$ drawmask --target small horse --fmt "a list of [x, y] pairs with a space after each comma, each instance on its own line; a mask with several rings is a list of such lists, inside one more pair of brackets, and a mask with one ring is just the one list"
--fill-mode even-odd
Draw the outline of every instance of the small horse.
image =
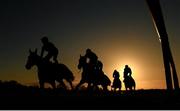
[[126, 91], [129, 89], [130, 90], [135, 90], [136, 86], [135, 80], [130, 76], [126, 76], [128, 77], [124, 79], [123, 82], [124, 82]]
[[82, 76], [82, 77], [79, 84], [76, 87], [77, 90], [82, 84], [87, 83], [88, 83], [88, 88], [90, 88], [92, 84], [95, 87], [97, 87], [97, 85], [101, 85], [103, 88], [103, 90], [107, 90], [107, 85], [108, 87], [111, 83], [110, 79], [102, 72], [104, 71], [98, 71], [93, 68], [92, 68], [90, 64], [86, 62], [86, 58], [87, 57], [83, 56], [80, 55], [79, 63], [78, 65], [78, 69], [83, 69]]
[[65, 87], [65, 85], [63, 81], [64, 78], [70, 85], [71, 87], [71, 89], [73, 89], [72, 82], [74, 79], [73, 73], [69, 70], [67, 66], [63, 64], [59, 64], [53, 63], [49, 61], [44, 60], [43, 58], [38, 55], [37, 54], [37, 48], [33, 53], [30, 49], [29, 51], [30, 55], [29, 53], [28, 59], [26, 65], [25, 64], [26, 69], [31, 69], [32, 66], [36, 65], [38, 69], [38, 76], [40, 87], [40, 88], [44, 88], [45, 81], [46, 82], [51, 84], [53, 88], [57, 88], [56, 87], [55, 81], [59, 82], [61, 84]]
[[114, 88], [114, 91], [116, 91], [116, 89], [120, 89], [118, 90], [121, 91], [121, 86], [122, 88], [121, 81], [119, 78], [120, 76], [118, 71], [116, 70], [114, 70], [113, 75], [113, 79], [114, 77], [113, 83], [111, 87], [112, 92]]
[[116, 91], [116, 89], [120, 89], [118, 90], [121, 91], [121, 86], [122, 88], [121, 82], [119, 78], [117, 78], [119, 79], [115, 78], [111, 87], [111, 90], [115, 89], [113, 90]]

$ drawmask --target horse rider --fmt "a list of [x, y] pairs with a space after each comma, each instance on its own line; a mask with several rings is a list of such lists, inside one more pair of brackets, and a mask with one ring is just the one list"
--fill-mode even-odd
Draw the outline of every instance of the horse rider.
[[57, 63], [58, 63], [57, 57], [58, 55], [58, 50], [53, 43], [49, 42], [48, 38], [45, 36], [41, 38], [41, 41], [43, 45], [42, 48], [41, 53], [41, 57], [43, 57], [44, 52], [47, 51], [48, 52], [46, 56], [43, 58], [48, 61], [52, 58], [53, 58], [54, 62]]
[[86, 52], [85, 57], [90, 60], [87, 62], [93, 67], [91, 68], [96, 68], [98, 62], [98, 58], [96, 54], [90, 49], [88, 49], [90, 48], [86, 49]]
[[[120, 76], [119, 72], [116, 70], [114, 70], [113, 75], [114, 80], [113, 81], [112, 88], [115, 88], [116, 91], [116, 87], [117, 88], [121, 88], [121, 82], [119, 78]], [[120, 89], [120, 90], [121, 90], [122, 89]]]
[[127, 65], [125, 65], [124, 72], [124, 79], [126, 79], [130, 77], [131, 77], [132, 73], [132, 72], [131, 68]]
[[120, 76], [118, 71], [116, 70], [114, 70], [113, 75], [114, 80], [115, 79], [119, 79]]

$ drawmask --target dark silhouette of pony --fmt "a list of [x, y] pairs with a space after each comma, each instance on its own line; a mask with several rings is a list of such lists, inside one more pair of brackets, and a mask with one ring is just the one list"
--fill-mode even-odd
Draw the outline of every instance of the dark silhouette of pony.
[[119, 78], [120, 76], [118, 71], [116, 70], [114, 70], [113, 75], [113, 79], [114, 77], [113, 83], [111, 87], [112, 92], [114, 88], [114, 91], [116, 91], [116, 89], [120, 89], [118, 90], [121, 91], [121, 86], [122, 88], [121, 81]]
[[30, 50], [29, 49], [29, 54], [28, 59], [26, 65], [25, 64], [26, 69], [31, 69], [32, 66], [36, 65], [38, 69], [38, 76], [39, 80], [40, 88], [44, 88], [44, 83], [47, 82], [45, 83], [50, 83], [54, 89], [55, 87], [56, 89], [56, 86], [55, 81], [59, 82], [61, 84], [66, 88], [66, 86], [63, 81], [64, 78], [70, 85], [73, 90], [72, 82], [74, 79], [73, 73], [70, 71], [66, 65], [62, 64], [53, 63], [44, 59], [38, 55], [37, 54], [37, 48], [34, 53]]
[[131, 90], [135, 90], [136, 86], [135, 80], [131, 77], [133, 76], [128, 76], [123, 80], [125, 87], [125, 89], [128, 90], [128, 89]]
[[[83, 70], [82, 73], [82, 77], [79, 84], [76, 87], [77, 90], [82, 84], [87, 83], [88, 83], [88, 88], [98, 87], [96, 86], [101, 85], [103, 88], [103, 90], [107, 90], [107, 87], [110, 86], [111, 82], [109, 78], [105, 75], [103, 71], [100, 71], [98, 68], [97, 70], [91, 67], [91, 64], [87, 63], [86, 58], [87, 57], [83, 56], [80, 55], [79, 63], [78, 65], [78, 69], [82, 69]], [[100, 62], [99, 60], [98, 62]]]

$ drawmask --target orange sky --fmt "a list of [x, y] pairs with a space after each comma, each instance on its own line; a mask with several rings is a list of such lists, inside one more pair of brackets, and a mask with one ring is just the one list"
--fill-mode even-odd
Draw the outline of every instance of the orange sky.
[[[24, 66], [26, 63], [29, 48], [33, 49], [38, 48], [38, 53], [40, 54], [41, 45], [40, 38], [45, 35], [49, 36], [49, 40], [55, 44], [59, 50], [58, 60], [67, 65], [73, 72], [76, 78], [74, 83], [79, 82], [81, 75], [77, 67], [79, 55], [84, 55], [87, 48], [91, 48], [97, 55], [104, 65], [103, 71], [104, 71], [112, 81], [112, 73], [116, 68], [120, 73], [120, 79], [123, 80], [122, 76], [124, 65], [128, 64], [132, 68], [133, 76], [137, 84], [137, 89], [150, 89], [155, 88], [159, 89], [166, 88], [165, 76], [164, 71], [161, 47], [155, 28], [154, 28], [150, 13], [144, 0], [135, 1], [131, 0], [125, 0], [119, 1], [115, 0], [102, 2], [98, 1], [85, 1], [81, 0], [77, 2], [69, 1], [58, 1], [57, 3], [52, 1], [29, 1], [16, 3], [12, 2], [5, 3], [2, 5], [1, 22], [3, 29], [2, 29], [0, 44], [1, 49], [0, 76], [1, 80], [16, 80], [23, 84], [37, 83], [38, 80], [35, 67], [30, 70], [26, 70]], [[173, 57], [176, 65], [178, 76], [180, 79], [180, 53], [179, 49], [180, 45], [180, 30], [180, 13], [178, 12], [180, 9], [180, 4], [179, 0], [170, 1], [166, 0], [161, 0], [162, 7], [163, 11]]]

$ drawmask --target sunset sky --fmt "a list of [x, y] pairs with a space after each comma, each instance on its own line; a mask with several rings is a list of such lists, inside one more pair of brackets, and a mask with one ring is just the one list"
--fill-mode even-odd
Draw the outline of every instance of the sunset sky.
[[[113, 80], [112, 75], [113, 72], [116, 68], [120, 73], [120, 79], [123, 80], [123, 73], [124, 65], [128, 64], [132, 68], [133, 74], [132, 74], [137, 84], [137, 89], [162, 89], [166, 88], [165, 76], [163, 62], [161, 47], [157, 34], [152, 21], [151, 15], [145, 0], [55, 0], [5, 0], [0, 2], [0, 25], [1, 23], [0, 32], [0, 80], [15, 80], [26, 85], [38, 82], [37, 74], [36, 72], [38, 68], [34, 67], [30, 70], [25, 69], [25, 65], [29, 54], [28, 50], [38, 48], [38, 52], [40, 55], [40, 50], [42, 45], [40, 39], [43, 36], [48, 36], [50, 41], [54, 43], [59, 50], [58, 60], [66, 65], [71, 69], [75, 76], [74, 84], [80, 81], [81, 73], [77, 68], [78, 61], [80, 54], [84, 56], [86, 48], [89, 48], [97, 54], [98, 58], [102, 61], [104, 66], [103, 70], [110, 79]], [[180, 78], [180, 12], [180, 0], [160, 0], [170, 44], [176, 67], [179, 80]]]

